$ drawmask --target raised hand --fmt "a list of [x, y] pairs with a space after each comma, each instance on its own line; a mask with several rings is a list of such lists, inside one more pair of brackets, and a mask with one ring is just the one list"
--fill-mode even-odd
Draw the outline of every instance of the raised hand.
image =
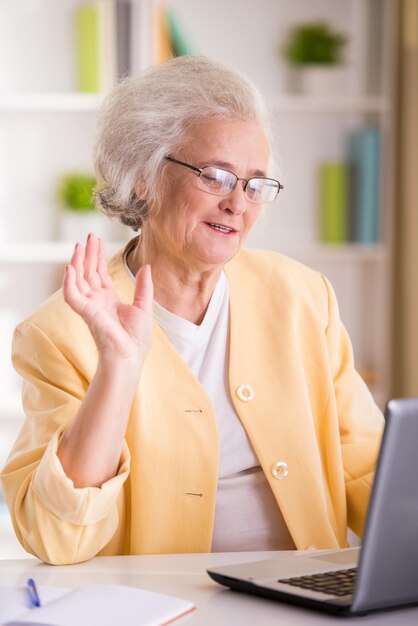
[[133, 304], [122, 303], [115, 291], [110, 277], [107, 271], [104, 242], [93, 234], [90, 234], [85, 245], [77, 243], [70, 263], [66, 267], [63, 285], [64, 299], [86, 322], [97, 346], [100, 357], [114, 359], [118, 357], [131, 359], [141, 365], [150, 346], [152, 329], [152, 310], [153, 288], [150, 266], [143, 266], [137, 273]]

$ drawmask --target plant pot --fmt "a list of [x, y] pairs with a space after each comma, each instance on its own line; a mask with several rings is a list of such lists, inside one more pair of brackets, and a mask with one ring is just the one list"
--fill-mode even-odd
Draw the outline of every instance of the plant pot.
[[346, 93], [346, 88], [347, 74], [346, 69], [340, 66], [318, 65], [312, 65], [299, 68], [295, 71], [296, 73], [295, 80], [298, 92], [305, 95], [319, 96], [328, 95], [338, 95]]
[[114, 224], [104, 215], [97, 211], [78, 211], [64, 210], [60, 212], [58, 227], [58, 235], [60, 240], [74, 242], [84, 242], [90, 231], [106, 241], [111, 241], [115, 239], [115, 233]]

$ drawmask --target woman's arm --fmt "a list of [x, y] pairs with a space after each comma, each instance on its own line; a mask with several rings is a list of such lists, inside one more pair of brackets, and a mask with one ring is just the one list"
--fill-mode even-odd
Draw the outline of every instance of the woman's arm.
[[[1, 474], [4, 495], [8, 505], [17, 537], [27, 551], [47, 562], [55, 564], [69, 564], [86, 560], [105, 550], [107, 554], [123, 554], [129, 544], [124, 520], [125, 500], [125, 485], [130, 469], [129, 448], [124, 444], [118, 475], [99, 487], [75, 488], [72, 480], [66, 476], [57, 455], [59, 442], [80, 408], [96, 369], [97, 359], [94, 343], [85, 323], [69, 309], [58, 295], [52, 305], [46, 304], [41, 311], [20, 324], [14, 333], [13, 344], [13, 364], [23, 379], [23, 406], [26, 416], [25, 421]], [[81, 344], [78, 351], [71, 343]]]
[[[126, 548], [125, 521], [125, 482], [129, 473], [129, 451], [123, 439], [135, 378], [139, 378], [141, 368], [148, 346], [140, 341], [143, 336], [150, 342], [150, 331], [147, 325], [138, 342], [125, 337], [129, 334], [118, 319], [131, 315], [125, 326], [141, 332], [136, 309], [141, 308], [144, 297], [149, 307], [141, 319], [150, 317], [152, 289], [148, 268], [141, 270], [149, 275], [137, 283], [133, 306], [120, 303], [111, 285], [104, 260], [104, 250], [97, 238], [91, 238], [85, 249], [78, 245], [71, 264], [77, 266], [66, 271], [67, 297], [77, 309], [81, 309], [90, 295], [89, 310], [83, 310], [84, 317], [72, 313], [58, 295], [16, 329], [13, 342], [13, 364], [23, 379], [23, 402], [26, 420], [1, 475], [3, 488], [18, 539], [27, 551], [47, 562], [57, 564], [76, 563], [90, 558], [105, 550], [105, 554], [122, 554]], [[83, 319], [94, 312], [98, 297], [102, 297], [100, 317], [106, 321], [94, 327], [95, 338]], [[85, 278], [89, 264], [97, 253], [96, 267], [102, 263], [100, 284], [92, 288], [89, 283], [96, 277]], [[64, 471], [57, 452], [68, 431], [74, 428], [66, 443], [67, 465]], [[109, 298], [119, 310], [119, 316], [112, 321], [113, 309], [109, 305]], [[114, 332], [107, 334], [109, 343], [106, 347], [106, 334], [99, 331], [107, 324]], [[103, 342], [98, 356], [95, 343], [100, 337]], [[107, 294], [103, 294], [102, 283], [108, 285]], [[78, 484], [101, 484], [81, 488]]]
[[94, 235], [90, 235], [85, 248], [77, 243], [71, 262], [66, 269], [63, 288], [65, 301], [85, 320], [98, 349], [98, 364], [97, 369], [78, 411], [62, 438], [58, 450], [58, 455], [66, 475], [72, 479], [75, 487], [99, 486], [117, 474], [130, 408], [139, 380], [143, 363], [151, 343], [153, 286], [149, 266], [144, 266], [137, 275], [133, 305], [121, 303], [114, 289], [106, 267], [104, 244]]

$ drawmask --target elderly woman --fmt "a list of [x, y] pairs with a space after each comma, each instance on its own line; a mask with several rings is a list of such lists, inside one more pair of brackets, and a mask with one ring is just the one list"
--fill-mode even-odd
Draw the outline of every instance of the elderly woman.
[[99, 181], [97, 201], [104, 211], [141, 233], [106, 265], [104, 243], [92, 234], [85, 245], [78, 244], [66, 269], [63, 287], [16, 329], [13, 351], [14, 365], [24, 380], [25, 423], [3, 471], [2, 481], [17, 535], [26, 550], [51, 564], [75, 563], [99, 555], [346, 547], [348, 526], [361, 535], [382, 427], [382, 416], [354, 368], [351, 345], [339, 317], [335, 295], [324, 276], [278, 254], [241, 249], [264, 204], [273, 202], [283, 186], [269, 175], [270, 149], [265, 116], [258, 94], [245, 78], [206, 58], [185, 57], [154, 67], [139, 78], [126, 80], [109, 95], [100, 116], [94, 160]]

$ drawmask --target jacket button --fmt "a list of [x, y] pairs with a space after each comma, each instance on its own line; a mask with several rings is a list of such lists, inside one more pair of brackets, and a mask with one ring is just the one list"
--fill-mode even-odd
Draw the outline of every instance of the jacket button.
[[241, 401], [246, 402], [251, 401], [254, 397], [254, 391], [252, 387], [250, 385], [242, 384], [236, 389], [236, 393], [238, 397]]
[[278, 461], [272, 466], [271, 471], [272, 474], [276, 479], [280, 480], [286, 477], [287, 476], [289, 471], [287, 462], [282, 461]]

